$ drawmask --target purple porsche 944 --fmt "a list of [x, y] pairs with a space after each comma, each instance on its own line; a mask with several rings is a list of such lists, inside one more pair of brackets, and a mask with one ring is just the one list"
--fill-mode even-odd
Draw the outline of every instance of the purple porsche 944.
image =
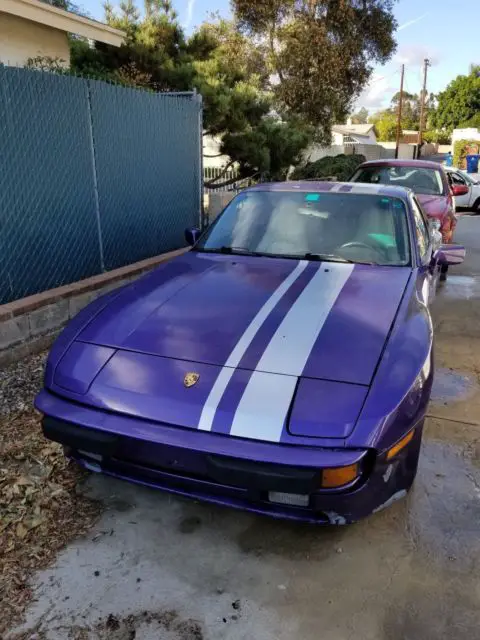
[[425, 415], [433, 380], [432, 325], [429, 309], [440, 265], [461, 263], [466, 250], [458, 245], [443, 246], [411, 191], [402, 187], [337, 183], [286, 183], [258, 185], [239, 193], [206, 231], [188, 230], [185, 235], [192, 249], [138, 280], [95, 300], [75, 317], [54, 344], [47, 362], [44, 387], [34, 403], [42, 414], [45, 437], [63, 444], [67, 455], [89, 469], [194, 498], [271, 515], [328, 524], [348, 524], [390, 505], [408, 492], [416, 473]]

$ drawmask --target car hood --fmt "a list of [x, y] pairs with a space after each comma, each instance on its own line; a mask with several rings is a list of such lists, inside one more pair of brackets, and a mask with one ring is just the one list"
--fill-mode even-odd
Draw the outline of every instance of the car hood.
[[127, 288], [89, 322], [77, 338], [81, 342], [112, 349], [151, 355], [173, 360], [235, 369], [364, 385], [370, 384], [410, 275], [409, 268], [310, 262], [281, 259], [218, 255], [190, 252], [141, 279]]
[[439, 196], [420, 194], [416, 194], [417, 198], [421, 204], [426, 214], [430, 217], [438, 218], [442, 218], [445, 214], [448, 208], [448, 202], [446, 196]]

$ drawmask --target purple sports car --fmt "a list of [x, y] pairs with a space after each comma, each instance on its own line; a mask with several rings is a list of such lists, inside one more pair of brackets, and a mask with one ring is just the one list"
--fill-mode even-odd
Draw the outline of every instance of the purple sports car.
[[68, 455], [87, 468], [182, 495], [266, 514], [327, 524], [351, 523], [388, 505], [406, 494], [416, 475], [424, 419], [433, 379], [432, 324], [428, 305], [435, 286], [436, 265], [461, 263], [465, 250], [457, 245], [440, 246], [413, 194], [405, 188], [377, 185], [305, 182], [257, 185], [240, 193], [204, 233], [190, 229], [185, 236], [194, 248], [131, 284], [98, 299], [82, 310], [57, 339], [48, 358], [44, 388], [36, 399], [36, 408], [43, 413], [44, 436], [63, 444]]

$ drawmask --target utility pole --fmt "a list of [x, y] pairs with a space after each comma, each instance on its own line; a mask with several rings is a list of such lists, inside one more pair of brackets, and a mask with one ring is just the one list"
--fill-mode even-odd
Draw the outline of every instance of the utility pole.
[[398, 108], [397, 123], [396, 141], [395, 158], [398, 159], [399, 150], [400, 138], [402, 130], [401, 124], [402, 114], [403, 98], [404, 76], [405, 66], [406, 65], [402, 64], [401, 77], [400, 92]]
[[424, 122], [425, 114], [425, 106], [426, 94], [427, 78], [428, 68], [430, 65], [429, 59], [424, 59], [424, 75], [423, 86], [421, 94], [421, 104], [419, 128], [418, 139], [419, 152], [422, 142], [422, 138]]

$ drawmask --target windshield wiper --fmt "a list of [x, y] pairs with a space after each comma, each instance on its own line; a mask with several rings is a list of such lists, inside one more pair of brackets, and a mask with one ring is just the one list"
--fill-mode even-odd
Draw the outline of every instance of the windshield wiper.
[[370, 261], [365, 261], [351, 260], [335, 254], [324, 254], [310, 253], [306, 253], [301, 259], [316, 261], [334, 262], [338, 262], [352, 264], [374, 265], [378, 265], [378, 263]]
[[310, 252], [301, 256], [302, 259], [316, 261], [339, 262], [346, 263], [355, 263], [355, 261], [343, 258], [343, 257], [333, 254], [327, 254], [311, 253]]
[[198, 248], [197, 250], [201, 252], [214, 253], [219, 253], [231, 255], [261, 256], [265, 254], [258, 252], [252, 251], [248, 249], [243, 247], [227, 246], [220, 246], [222, 247], [208, 248]]
[[312, 253], [308, 252], [304, 254], [292, 254], [272, 253], [253, 251], [243, 247], [227, 246], [212, 248], [195, 248], [196, 251], [208, 253], [219, 253], [231, 255], [240, 255], [260, 257], [281, 258], [285, 259], [306, 260], [324, 262], [336, 262], [350, 264], [360, 264], [373, 265], [378, 264], [374, 262], [350, 260], [335, 254], [328, 254]]

